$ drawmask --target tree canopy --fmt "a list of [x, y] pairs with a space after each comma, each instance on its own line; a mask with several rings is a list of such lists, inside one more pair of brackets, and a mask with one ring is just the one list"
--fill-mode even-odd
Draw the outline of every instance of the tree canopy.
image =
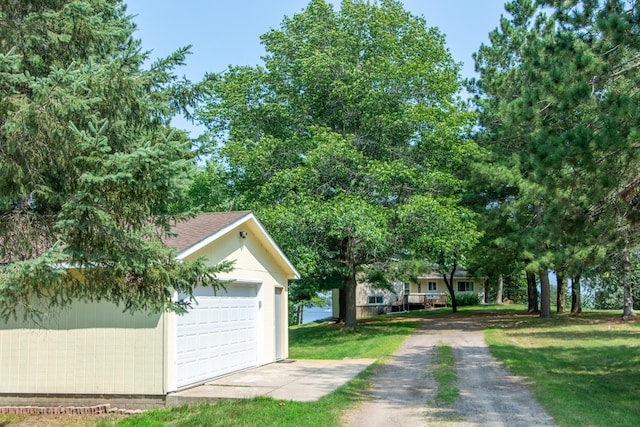
[[[417, 209], [422, 202], [448, 200], [461, 189], [457, 171], [476, 155], [476, 145], [463, 137], [472, 124], [473, 116], [465, 111], [457, 95], [461, 87], [458, 66], [447, 51], [443, 35], [403, 9], [399, 1], [383, 0], [378, 3], [344, 0], [339, 11], [323, 0], [312, 0], [301, 13], [284, 19], [281, 26], [261, 36], [266, 52], [264, 67], [231, 67], [225, 74], [212, 78], [213, 97], [201, 113], [216, 142], [224, 142], [220, 155], [234, 189], [234, 206], [254, 209], [303, 274], [319, 283], [334, 286], [339, 282], [347, 297], [345, 325], [355, 326], [355, 291], [357, 282], [369, 272], [387, 268], [390, 263], [410, 255], [409, 245], [417, 236], [403, 232], [399, 208], [409, 205]], [[454, 210], [442, 210], [446, 216]]]
[[[476, 83], [476, 102], [481, 112], [481, 143], [490, 149], [492, 162], [499, 168], [511, 171], [510, 179], [495, 187], [512, 192], [497, 193], [487, 206], [503, 212], [514, 222], [521, 225], [522, 256], [533, 270], [539, 270], [542, 279], [547, 268], [554, 268], [559, 275], [581, 276], [588, 268], [597, 267], [601, 272], [628, 269], [628, 252], [637, 245], [638, 143], [638, 121], [639, 45], [638, 29], [640, 12], [638, 3], [620, 0], [568, 2], [517, 0], [504, 5], [512, 17], [503, 17], [499, 27], [490, 35], [491, 43], [481, 47], [476, 56], [476, 67], [481, 77]], [[542, 281], [541, 315], [549, 315], [547, 282]]]
[[183, 64], [189, 48], [183, 48], [145, 68], [148, 55], [133, 36], [135, 28], [122, 3], [116, 0], [4, 1], [0, 5], [0, 261], [0, 313], [5, 316], [30, 315], [67, 304], [73, 299], [113, 301], [130, 310], [181, 309], [181, 305], [170, 298], [174, 289], [190, 294], [192, 287], [200, 283], [217, 284], [209, 274], [216, 271], [200, 262], [177, 262], [174, 253], [160, 242], [174, 218], [170, 208], [179, 203], [194, 165], [190, 142], [185, 133], [170, 126], [170, 119], [194, 106], [200, 94], [197, 85], [175, 79], [174, 69]]

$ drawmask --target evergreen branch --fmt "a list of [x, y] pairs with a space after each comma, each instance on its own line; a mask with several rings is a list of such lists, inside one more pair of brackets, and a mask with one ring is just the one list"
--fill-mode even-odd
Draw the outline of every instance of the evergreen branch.
[[[592, 96], [595, 92], [597, 83], [609, 80], [613, 81], [627, 73], [636, 69], [640, 68], [640, 54], [639, 54], [621, 64], [615, 66], [610, 69], [610, 74], [606, 76], [595, 76], [588, 82], [592, 89]], [[639, 61], [627, 68], [620, 70], [635, 61]]]

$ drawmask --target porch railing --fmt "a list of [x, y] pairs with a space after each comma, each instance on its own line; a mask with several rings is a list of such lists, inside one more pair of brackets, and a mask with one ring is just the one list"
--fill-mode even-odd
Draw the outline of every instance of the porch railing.
[[422, 305], [426, 307], [446, 306], [447, 302], [447, 295], [443, 294], [425, 293], [427, 294], [419, 293], [412, 293], [410, 294], [405, 294], [405, 301], [407, 304]]

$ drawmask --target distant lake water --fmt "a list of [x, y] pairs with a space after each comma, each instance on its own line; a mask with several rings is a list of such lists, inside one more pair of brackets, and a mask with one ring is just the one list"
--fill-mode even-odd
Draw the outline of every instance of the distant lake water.
[[313, 307], [309, 308], [305, 307], [303, 313], [303, 324], [311, 322], [318, 320], [332, 317], [332, 308], [329, 306], [325, 307]]

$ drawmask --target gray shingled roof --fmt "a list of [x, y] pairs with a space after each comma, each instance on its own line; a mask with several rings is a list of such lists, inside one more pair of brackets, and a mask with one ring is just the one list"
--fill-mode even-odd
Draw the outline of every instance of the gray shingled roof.
[[[442, 278], [443, 274], [436, 271], [432, 271], [432, 272], [425, 274], [419, 276], [418, 278], [423, 279], [438, 279]], [[461, 278], [471, 278], [474, 276], [471, 276], [468, 272], [464, 270], [460, 270], [456, 269], [454, 273], [454, 278], [458, 279]], [[447, 274], [446, 273], [448, 279], [450, 273], [449, 271]]]

